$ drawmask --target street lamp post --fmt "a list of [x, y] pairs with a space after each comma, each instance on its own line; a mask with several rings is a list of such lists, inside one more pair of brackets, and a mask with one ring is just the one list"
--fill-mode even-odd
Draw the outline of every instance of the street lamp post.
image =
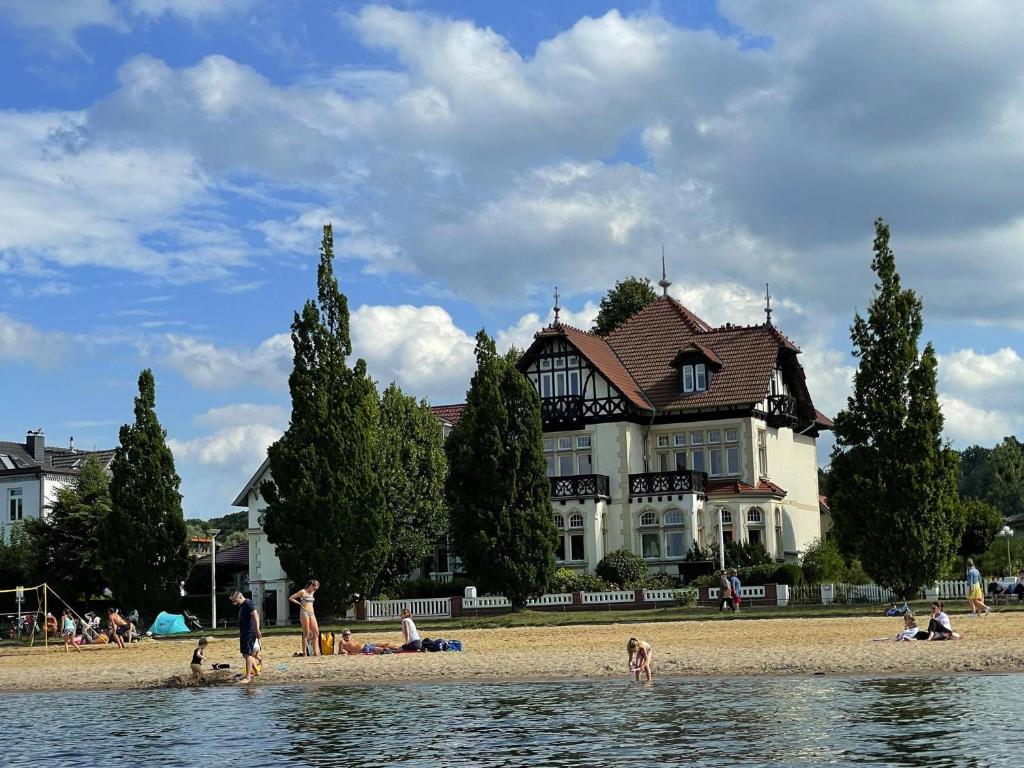
[[220, 529], [208, 529], [208, 533], [211, 538], [211, 624], [212, 628], [216, 629], [217, 622], [216, 601], [216, 536], [220, 533]]
[[1006, 539], [1007, 547], [1007, 557], [1008, 567], [1007, 576], [1011, 576], [1013, 572], [1010, 553], [1010, 540], [1014, 535], [1014, 530], [1007, 525], [1004, 525], [998, 535]]

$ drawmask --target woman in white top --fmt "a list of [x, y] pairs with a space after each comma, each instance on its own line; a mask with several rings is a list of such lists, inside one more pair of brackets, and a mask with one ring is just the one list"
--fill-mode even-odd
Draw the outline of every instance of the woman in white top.
[[944, 606], [942, 602], [936, 601], [931, 604], [931, 616], [928, 627], [928, 640], [945, 640], [960, 639], [960, 634], [952, 630], [950, 620], [948, 616], [944, 611]]
[[403, 644], [400, 649], [403, 651], [422, 651], [422, 641], [412, 618], [410, 609], [406, 608], [401, 611], [402, 621]]

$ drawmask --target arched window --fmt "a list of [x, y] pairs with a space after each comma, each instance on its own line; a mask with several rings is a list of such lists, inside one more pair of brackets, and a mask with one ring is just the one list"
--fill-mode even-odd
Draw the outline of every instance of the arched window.
[[554, 514], [555, 527], [559, 530], [558, 545], [556, 551], [556, 562], [567, 562], [578, 563], [585, 562], [585, 542], [583, 529], [584, 525], [584, 516], [577, 511], [569, 515], [567, 531], [564, 516], [560, 514]]
[[763, 512], [760, 508], [752, 507], [747, 512], [747, 519], [748, 525], [747, 538], [749, 543], [753, 544], [757, 543], [761, 544], [765, 544], [763, 532], [765, 517]]
[[682, 525], [684, 521], [682, 513], [678, 510], [670, 510], [665, 514], [664, 521], [664, 526], [675, 526]]
[[639, 521], [641, 527], [657, 526], [657, 517], [655, 513], [650, 511], [642, 514]]
[[730, 511], [725, 509], [721, 509], [721, 520], [724, 525], [731, 525], [732, 521], [732, 516]]

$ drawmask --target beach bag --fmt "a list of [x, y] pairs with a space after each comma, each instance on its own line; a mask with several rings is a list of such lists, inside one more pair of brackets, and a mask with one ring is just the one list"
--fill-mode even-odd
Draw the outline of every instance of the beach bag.
[[463, 648], [462, 641], [458, 640], [448, 640], [447, 643], [447, 650], [450, 651], [461, 652]]
[[435, 652], [443, 650], [442, 646], [443, 640], [432, 640], [428, 638], [422, 639], [422, 647], [423, 651], [431, 652]]
[[106, 634], [101, 633], [97, 635], [97, 636], [93, 642], [99, 644], [106, 644], [110, 641]]
[[334, 644], [335, 638], [333, 632], [325, 632], [320, 634], [320, 646], [321, 654], [326, 655], [334, 655]]

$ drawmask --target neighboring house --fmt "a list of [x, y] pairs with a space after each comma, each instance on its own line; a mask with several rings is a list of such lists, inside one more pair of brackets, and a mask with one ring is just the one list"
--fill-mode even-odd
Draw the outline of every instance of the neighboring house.
[[712, 327], [667, 294], [661, 296], [604, 338], [560, 323], [557, 308], [554, 323], [538, 332], [517, 365], [540, 393], [548, 474], [551, 480], [552, 511], [559, 536], [558, 563], [591, 573], [604, 555], [621, 547], [642, 555], [652, 571], [674, 572], [695, 541], [704, 547], [717, 542], [720, 518], [724, 539], [762, 543], [774, 559], [793, 559], [821, 532], [816, 450], [818, 432], [831, 428], [831, 421], [813, 407], [795, 345], [768, 321], [762, 325]]
[[9, 542], [11, 527], [25, 520], [45, 517], [52, 508], [59, 490], [72, 484], [78, 476], [81, 466], [88, 457], [95, 457], [107, 471], [115, 453], [115, 449], [92, 451], [75, 450], [73, 438], [68, 449], [45, 445], [45, 434], [40, 430], [28, 432], [24, 443], [0, 441], [0, 501], [3, 505], [0, 530], [5, 540]]

